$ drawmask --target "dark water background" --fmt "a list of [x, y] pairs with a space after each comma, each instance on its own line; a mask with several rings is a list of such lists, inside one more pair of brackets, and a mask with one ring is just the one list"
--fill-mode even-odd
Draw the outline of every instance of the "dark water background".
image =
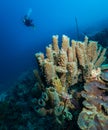
[[[34, 54], [39, 51], [45, 52], [45, 46], [51, 43], [53, 33], [54, 34], [59, 34], [61, 39], [62, 34], [65, 34], [72, 38], [76, 39], [77, 38], [76, 33], [76, 29], [75, 16], [77, 19], [80, 34], [85, 33], [89, 35], [90, 35], [94, 34], [102, 29], [107, 27], [108, 19], [108, 0], [0, 0], [0, 91], [8, 89], [12, 84], [18, 77], [20, 75], [25, 71], [26, 71], [35, 67], [35, 59]], [[24, 15], [28, 12], [29, 8], [32, 8], [31, 19], [32, 17], [36, 26], [35, 30], [31, 28], [27, 28], [27, 27], [23, 25], [22, 20]]]

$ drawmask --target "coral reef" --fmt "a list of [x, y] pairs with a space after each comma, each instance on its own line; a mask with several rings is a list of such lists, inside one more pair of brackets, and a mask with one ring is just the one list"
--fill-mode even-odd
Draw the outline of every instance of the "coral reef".
[[[104, 28], [104, 29], [98, 32], [94, 35], [90, 36], [89, 38], [92, 40], [99, 41], [97, 42], [103, 46], [103, 47], [107, 48], [108, 46], [108, 28]], [[108, 63], [108, 52], [106, 52], [106, 58], [107, 56], [106, 63]]]
[[103, 45], [101, 46], [107, 47], [108, 45], [108, 28], [106, 28], [101, 31], [96, 33], [95, 35], [91, 36], [90, 35], [90, 39], [100, 42], [98, 43]]
[[80, 114], [78, 119], [78, 123], [81, 129], [88, 130], [98, 130], [99, 128], [103, 130], [106, 130], [108, 127], [108, 86], [104, 83], [101, 82], [97, 80], [94, 80], [90, 82], [85, 84], [84, 86], [84, 90], [86, 91], [82, 91], [82, 96], [87, 100], [83, 101], [83, 105], [85, 106]]
[[28, 72], [22, 75], [16, 83], [12, 90], [4, 95], [2, 93], [0, 100], [0, 129], [9, 130], [7, 129], [16, 130], [73, 130], [71, 129], [80, 130], [107, 130], [108, 126], [108, 64], [105, 63], [106, 58], [105, 54], [106, 52], [106, 48], [104, 48], [99, 44], [95, 41], [89, 41], [86, 35], [83, 42], [74, 40], [70, 41], [69, 37], [63, 35], [61, 48], [59, 47], [58, 40], [58, 35], [53, 35], [53, 43], [46, 47], [46, 56], [42, 53], [36, 53], [35, 55], [37, 60], [38, 66], [38, 70], [36, 69], [32, 72]]
[[[105, 56], [106, 48], [104, 48], [96, 42], [94, 41], [88, 41], [88, 37], [86, 35], [84, 42], [83, 42], [72, 40], [70, 46], [69, 39], [67, 36], [63, 35], [61, 49], [59, 49], [58, 42], [58, 36], [53, 36], [53, 42], [51, 46], [51, 44], [47, 47], [46, 48], [46, 58], [43, 57], [45, 57], [43, 53], [36, 53], [35, 55], [37, 59], [39, 67], [46, 80], [47, 84], [53, 85], [53, 81], [54, 83], [55, 79], [58, 81], [59, 85], [55, 85], [54, 85], [57, 89], [57, 86], [60, 88], [58, 90], [60, 94], [63, 90], [61, 89], [66, 89], [70, 86], [75, 84], [75, 83], [79, 82], [79, 77], [82, 76], [82, 77], [86, 82], [91, 76], [91, 71], [101, 66], [101, 65], [106, 58]], [[62, 88], [61, 86], [62, 84]]]
[[[108, 111], [107, 108], [107, 95], [105, 98], [105, 91], [107, 92], [107, 88], [106, 83], [108, 80], [107, 72], [105, 72], [106, 65], [102, 65], [106, 58], [105, 56], [106, 50], [106, 48], [104, 48], [99, 44], [95, 41], [89, 41], [87, 36], [85, 37], [84, 42], [72, 40], [70, 45], [70, 40], [67, 36], [63, 35], [61, 48], [59, 48], [58, 43], [58, 36], [56, 35], [57, 36], [53, 36], [53, 43], [46, 47], [46, 58], [43, 53], [36, 53], [35, 55], [41, 72], [41, 76], [45, 79], [44, 82], [45, 82], [47, 86], [45, 90], [50, 90], [54, 92], [48, 92], [49, 99], [52, 107], [54, 109], [54, 113], [57, 119], [57, 122], [63, 125], [64, 121], [60, 122], [62, 113], [64, 110], [68, 110], [70, 116], [71, 116], [70, 120], [72, 120], [72, 116], [75, 114], [71, 115], [73, 110], [75, 111], [78, 106], [79, 106], [78, 101], [83, 100], [85, 97], [86, 101], [81, 102], [83, 110], [80, 113], [78, 119], [78, 124], [81, 129], [94, 129], [94, 130], [99, 128], [99, 125], [103, 130], [108, 127], [107, 126], [107, 120], [108, 116], [103, 113], [103, 106], [105, 110], [104, 112]], [[84, 86], [82, 88], [78, 94], [78, 89], [74, 91], [73, 86], [78, 85], [82, 82]], [[105, 122], [104, 127], [101, 122], [101, 118], [106, 121]], [[89, 120], [90, 113], [92, 113], [90, 118]], [[84, 89], [85, 91], [82, 90]], [[83, 107], [84, 104], [84, 109]]]

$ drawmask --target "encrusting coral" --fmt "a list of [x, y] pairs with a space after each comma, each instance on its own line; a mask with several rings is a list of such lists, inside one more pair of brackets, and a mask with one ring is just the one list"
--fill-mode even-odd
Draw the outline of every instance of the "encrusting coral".
[[82, 91], [82, 96], [87, 100], [83, 101], [83, 105], [85, 106], [80, 114], [78, 119], [78, 123], [81, 129], [88, 130], [98, 130], [100, 126], [100, 129], [105, 130], [108, 128], [108, 97], [107, 93], [108, 91], [108, 87], [103, 83], [97, 80], [94, 80], [90, 82], [85, 84], [84, 86], [84, 90], [86, 91]]
[[[105, 64], [101, 66], [101, 74], [100, 72], [100, 68], [97, 72], [97, 70], [93, 70], [93, 77], [92, 81], [85, 83], [84, 87], [84, 91], [81, 92], [83, 98], [84, 97], [86, 99], [83, 103], [84, 107], [82, 111], [79, 115], [78, 119], [78, 123], [79, 127], [83, 130], [96, 130], [100, 129], [103, 130], [107, 130], [108, 128], [108, 64]], [[95, 76], [95, 80], [94, 78]], [[98, 77], [99, 76], [101, 77]]]

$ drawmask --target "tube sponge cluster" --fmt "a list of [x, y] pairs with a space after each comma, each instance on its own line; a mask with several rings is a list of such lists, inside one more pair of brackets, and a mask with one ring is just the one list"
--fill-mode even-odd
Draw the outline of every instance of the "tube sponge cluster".
[[53, 79], [59, 78], [62, 85], [66, 90], [69, 86], [73, 85], [78, 82], [78, 78], [81, 74], [82, 76], [82, 78], [86, 81], [90, 79], [91, 77], [91, 71], [101, 66], [101, 65], [106, 58], [104, 55], [105, 55], [106, 49], [101, 46], [95, 41], [88, 41], [88, 37], [86, 35], [83, 42], [79, 41], [72, 40], [71, 43], [69, 37], [63, 35], [62, 38], [62, 43], [61, 48], [59, 48], [58, 43], [58, 35], [54, 35], [53, 38], [53, 43], [46, 47], [46, 55], [45, 57], [43, 53], [36, 53], [35, 55], [37, 59], [39, 67], [46, 80], [47, 84], [51, 84]]
[[[80, 111], [77, 116], [77, 124], [82, 130], [95, 130], [99, 129], [99, 126], [103, 130], [105, 130], [108, 126], [108, 93], [107, 95], [108, 89], [107, 87], [108, 83], [108, 70], [108, 65], [102, 65], [103, 63], [106, 59], [105, 55], [106, 51], [106, 48], [104, 48], [99, 44], [95, 41], [89, 41], [87, 36], [85, 36], [85, 38], [83, 42], [79, 41], [71, 40], [65, 35], [62, 36], [62, 40], [61, 47], [59, 47], [58, 40], [58, 35], [54, 35], [52, 38], [52, 44], [51, 44], [47, 47], [46, 48], [46, 56], [42, 53], [36, 53], [35, 56], [36, 57], [40, 72], [40, 77], [42, 77], [42, 82], [40, 79], [40, 87], [42, 84], [42, 92], [46, 93], [48, 98], [47, 99], [49, 100], [44, 100], [45, 102], [44, 104], [41, 100], [42, 105], [45, 104], [38, 110], [46, 110], [45, 114], [49, 113], [55, 116], [56, 122], [63, 126], [64, 125], [66, 120], [72, 120], [73, 118], [76, 119], [73, 115], [76, 110], [78, 113], [78, 109], [80, 109]], [[36, 74], [34, 70], [35, 76]], [[82, 84], [82, 88], [81, 86], [80, 84]], [[71, 126], [70, 128], [67, 129], [71, 129]]]

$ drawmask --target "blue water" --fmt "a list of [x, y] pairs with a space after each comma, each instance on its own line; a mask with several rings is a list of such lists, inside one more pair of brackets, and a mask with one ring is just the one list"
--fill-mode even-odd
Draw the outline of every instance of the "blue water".
[[[72, 38], [76, 39], [77, 38], [76, 33], [76, 29], [75, 16], [77, 19], [80, 34], [81, 33], [85, 32], [89, 35], [107, 27], [108, 15], [108, 0], [0, 0], [0, 87], [0, 91], [3, 89], [8, 89], [11, 85], [17, 78], [23, 72], [35, 67], [35, 59], [34, 54], [39, 51], [45, 51], [45, 46], [51, 43], [52, 38], [51, 40], [53, 34], [59, 34], [61, 39], [62, 34], [65, 34]], [[22, 22], [23, 16], [27, 13], [30, 8], [32, 8], [31, 18], [32, 18], [34, 23], [36, 27], [35, 29], [24, 26]]]

